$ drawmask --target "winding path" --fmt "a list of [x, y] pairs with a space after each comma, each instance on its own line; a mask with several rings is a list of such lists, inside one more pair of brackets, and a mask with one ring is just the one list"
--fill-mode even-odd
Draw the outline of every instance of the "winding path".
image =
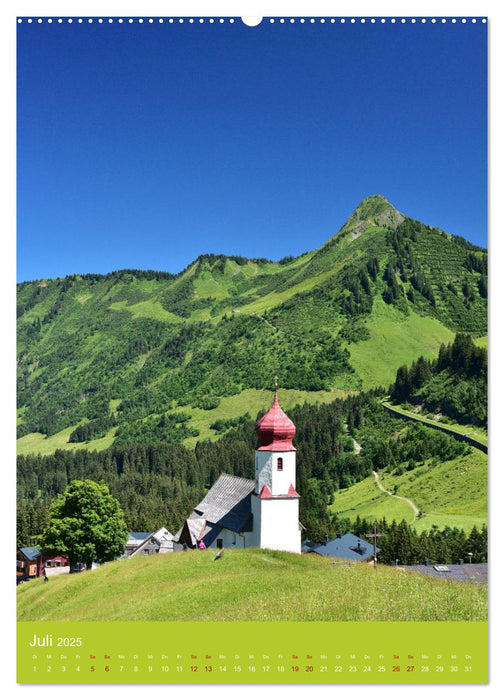
[[274, 326], [274, 325], [263, 316], [259, 314], [254, 314], [256, 317], [262, 320], [268, 325], [272, 328], [277, 332], [280, 330]]
[[344, 425], [345, 431], [347, 436], [352, 437], [352, 438], [355, 454], [359, 454], [362, 450], [362, 446], [350, 435], [350, 430], [349, 432], [348, 424], [344, 421]]
[[376, 484], [379, 489], [388, 495], [399, 499], [407, 503], [412, 509], [414, 514], [412, 522], [416, 522], [415, 521], [419, 515], [419, 510], [415, 504], [409, 499], [405, 497], [399, 496], [385, 489], [384, 485], [380, 481], [378, 472], [373, 471], [374, 479]]

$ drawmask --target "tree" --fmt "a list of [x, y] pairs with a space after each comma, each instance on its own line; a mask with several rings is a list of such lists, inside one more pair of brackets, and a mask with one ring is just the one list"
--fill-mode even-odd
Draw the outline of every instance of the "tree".
[[73, 480], [64, 492], [51, 504], [49, 525], [41, 537], [41, 549], [43, 553], [52, 556], [56, 554], [67, 554], [71, 565], [81, 561], [89, 570], [93, 561], [100, 563], [112, 560], [123, 554], [128, 537], [128, 531], [119, 502], [110, 493], [108, 488], [104, 482], [97, 483], [90, 480], [81, 481]]
[[413, 362], [410, 368], [409, 373], [410, 390], [414, 390], [421, 387], [432, 378], [432, 371], [429, 362], [421, 355], [416, 362]]
[[394, 385], [392, 385], [391, 398], [397, 402], [401, 402], [408, 398], [410, 393], [411, 387], [409, 372], [408, 366], [404, 365], [398, 368]]

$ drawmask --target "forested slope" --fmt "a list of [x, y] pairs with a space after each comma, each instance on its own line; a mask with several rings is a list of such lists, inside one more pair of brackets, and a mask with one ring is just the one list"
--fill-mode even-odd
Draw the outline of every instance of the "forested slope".
[[449, 343], [457, 332], [469, 333], [475, 338], [486, 334], [486, 252], [461, 239], [404, 216], [378, 194], [363, 201], [337, 234], [317, 250], [276, 262], [205, 253], [180, 273], [126, 270], [103, 275], [74, 275], [61, 279], [24, 282], [18, 286], [18, 433], [21, 452], [36, 452], [44, 438], [61, 434], [60, 447], [82, 445], [108, 437], [103, 445], [160, 442], [195, 444], [199, 437], [218, 437], [219, 432], [210, 426], [223, 417], [219, 410], [220, 400], [237, 397], [226, 418], [238, 418], [246, 413], [240, 400], [246, 391], [270, 389], [276, 373], [283, 388], [302, 392], [308, 401], [321, 399], [313, 393], [348, 392], [391, 383], [399, 366], [414, 360], [425, 346], [427, 360], [436, 357], [441, 343]]

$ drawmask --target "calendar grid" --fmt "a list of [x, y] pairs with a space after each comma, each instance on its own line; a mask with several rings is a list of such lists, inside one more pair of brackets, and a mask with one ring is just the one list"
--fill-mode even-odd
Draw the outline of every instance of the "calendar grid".
[[326, 623], [322, 625], [305, 623], [187, 623], [54, 623], [18, 623], [18, 682], [23, 683], [274, 683], [487, 683], [486, 654], [487, 623]]

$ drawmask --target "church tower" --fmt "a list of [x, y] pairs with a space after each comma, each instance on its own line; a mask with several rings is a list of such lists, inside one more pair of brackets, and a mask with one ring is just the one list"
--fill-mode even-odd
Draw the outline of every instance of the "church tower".
[[258, 444], [255, 454], [255, 490], [251, 497], [253, 521], [254, 546], [297, 553], [301, 553], [301, 535], [299, 523], [299, 495], [296, 491], [296, 450], [292, 443], [296, 430], [295, 426], [279, 405], [277, 391], [271, 408], [258, 422], [256, 428]]

